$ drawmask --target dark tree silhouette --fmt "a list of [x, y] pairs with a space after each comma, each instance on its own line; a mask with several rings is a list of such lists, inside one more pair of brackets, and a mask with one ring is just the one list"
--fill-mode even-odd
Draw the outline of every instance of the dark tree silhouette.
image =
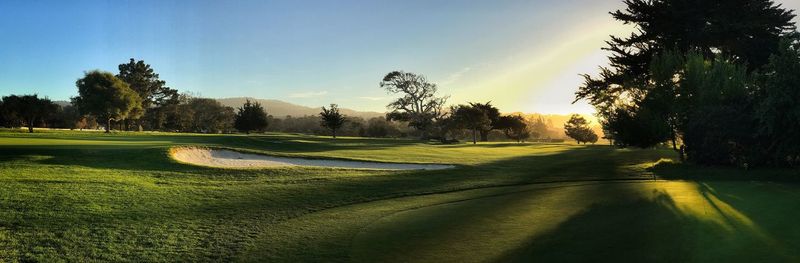
[[600, 116], [604, 118], [616, 111], [620, 102], [629, 96], [640, 97], [647, 93], [647, 89], [642, 85], [650, 80], [650, 64], [654, 56], [672, 50], [682, 55], [690, 51], [698, 52], [708, 59], [718, 55], [729, 58], [736, 62], [746, 63], [754, 70], [767, 63], [769, 58], [776, 50], [781, 37], [795, 29], [792, 20], [795, 14], [768, 0], [715, 0], [705, 1], [683, 0], [626, 0], [627, 9], [610, 13], [614, 18], [626, 24], [634, 24], [638, 31], [627, 37], [613, 36], [608, 42], [608, 47], [604, 48], [612, 53], [610, 67], [602, 67], [599, 79], [584, 74], [585, 82], [576, 94], [578, 100], [585, 99], [597, 108]]
[[458, 126], [471, 131], [473, 144], [477, 144], [477, 137], [479, 132], [483, 130], [489, 129], [491, 125], [491, 121], [487, 114], [483, 109], [469, 105], [457, 105], [452, 113], [452, 118]]
[[568, 121], [564, 124], [565, 134], [579, 143], [583, 143], [585, 144], [588, 142], [593, 143], [597, 142], [598, 138], [596, 134], [589, 126], [589, 122], [584, 118], [577, 114], [573, 114]]
[[333, 138], [336, 138], [336, 131], [343, 126], [346, 121], [346, 117], [339, 112], [338, 104], [330, 104], [330, 108], [322, 107], [322, 111], [319, 113], [320, 117], [320, 124], [321, 126], [330, 130]]
[[492, 129], [500, 129], [497, 127], [497, 123], [500, 117], [499, 109], [490, 104], [492, 102], [487, 102], [485, 103], [468, 103], [473, 107], [482, 111], [486, 114], [490, 121], [490, 125], [487, 127], [479, 131], [480, 135], [480, 140], [484, 142], [488, 141], [488, 136]]
[[268, 121], [267, 114], [265, 110], [259, 102], [252, 102], [248, 99], [243, 106], [239, 108], [234, 121], [234, 126], [237, 130], [242, 131], [248, 134], [252, 131], [262, 131], [266, 129], [268, 125]]
[[48, 119], [49, 117], [57, 112], [59, 106], [55, 104], [50, 100], [46, 98], [40, 98], [36, 94], [32, 95], [21, 95], [23, 96], [13, 95], [2, 97], [2, 110], [6, 113], [2, 114], [11, 118], [17, 118], [28, 127], [28, 131], [32, 134], [34, 127]]
[[[752, 113], [761, 90], [748, 79], [770, 61], [770, 56], [777, 52], [781, 38], [795, 32], [794, 13], [768, 0], [718, 0], [704, 1], [682, 0], [626, 0], [627, 9], [611, 12], [614, 18], [624, 23], [636, 26], [637, 31], [629, 36], [612, 36], [605, 50], [611, 51], [610, 66], [601, 68], [601, 73], [597, 78], [585, 75], [585, 81], [576, 94], [577, 100], [585, 99], [596, 108], [607, 137], [617, 145], [647, 147], [670, 141], [676, 151], [699, 163], [747, 163], [744, 148], [753, 148], [752, 134], [745, 135], [747, 129], [754, 130]], [[736, 125], [736, 129], [724, 128]]]
[[423, 133], [423, 137], [427, 137], [428, 130], [432, 127], [433, 123], [444, 115], [442, 108], [448, 97], [436, 97], [437, 88], [435, 84], [429, 83], [424, 76], [401, 71], [393, 71], [386, 75], [380, 83], [380, 87], [384, 88], [389, 93], [403, 95], [386, 106], [390, 111], [387, 115], [388, 120], [406, 121], [411, 126]]
[[531, 136], [528, 126], [523, 117], [519, 115], [509, 115], [507, 116], [500, 116], [495, 123], [495, 128], [502, 130], [507, 137], [520, 143], [524, 142], [527, 139]]
[[79, 96], [74, 99], [75, 104], [80, 110], [82, 114], [90, 114], [105, 121], [106, 125], [105, 129], [107, 133], [111, 131], [111, 121], [118, 121], [124, 119], [131, 113], [141, 109], [141, 99], [135, 91], [129, 88], [128, 84], [108, 72], [94, 71], [86, 73], [84, 77], [75, 82], [78, 89]]
[[763, 153], [767, 153], [771, 162], [793, 166], [800, 164], [800, 104], [797, 100], [800, 96], [800, 36], [796, 35], [791, 39], [787, 39], [782, 43], [778, 52], [770, 59], [770, 63], [764, 67], [763, 73], [769, 77], [764, 79], [762, 84], [763, 90], [761, 99], [756, 107], [754, 119], [758, 120], [757, 138], [764, 143], [761, 147]]

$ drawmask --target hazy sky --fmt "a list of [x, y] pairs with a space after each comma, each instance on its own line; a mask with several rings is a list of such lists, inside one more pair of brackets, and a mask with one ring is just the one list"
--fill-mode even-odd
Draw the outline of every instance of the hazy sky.
[[[608, 12], [622, 7], [621, 0], [521, 1], [444, 1], [438, 0], [396, 1], [54, 1], [0, 0], [0, 94], [38, 93], [56, 100], [67, 99], [77, 93], [74, 83], [85, 71], [96, 69], [117, 72], [117, 65], [131, 58], [142, 59], [153, 66], [169, 86], [179, 90], [216, 98], [245, 96], [278, 99], [309, 106], [337, 103], [344, 107], [362, 110], [384, 111], [391, 96], [377, 86], [380, 80], [389, 71], [402, 70], [423, 74], [440, 86], [441, 93], [451, 95], [451, 103], [491, 100], [505, 112], [517, 111], [550, 113], [593, 112], [585, 103], [571, 104], [574, 92], [582, 80], [577, 74], [595, 72], [598, 65], [605, 64], [605, 55], [600, 49], [609, 34], [627, 33], [632, 29], [612, 20]], [[800, 1], [783, 0], [789, 8], [800, 9]]]

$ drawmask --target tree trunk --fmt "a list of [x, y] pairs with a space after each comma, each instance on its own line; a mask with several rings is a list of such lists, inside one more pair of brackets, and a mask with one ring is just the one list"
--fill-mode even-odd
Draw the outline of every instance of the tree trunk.
[[336, 137], [336, 130], [334, 129], [332, 129], [332, 135], [335, 140]]
[[29, 133], [33, 133], [34, 132], [33, 129], [33, 125], [29, 123], [28, 126]]
[[105, 133], [110, 133], [111, 125], [111, 118], [108, 118], [107, 120], [107, 124], [105, 128]]

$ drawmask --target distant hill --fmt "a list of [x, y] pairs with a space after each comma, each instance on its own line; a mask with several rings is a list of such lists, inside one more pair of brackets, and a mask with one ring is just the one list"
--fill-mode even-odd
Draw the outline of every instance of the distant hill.
[[[310, 115], [317, 116], [321, 110], [321, 107], [310, 107], [289, 103], [284, 101], [269, 99], [258, 99], [242, 97], [237, 97], [235, 98], [230, 98], [216, 99], [222, 104], [226, 106], [237, 108], [244, 104], [247, 99], [261, 103], [265, 108], [268, 114], [278, 118], [283, 118], [289, 115], [296, 117]], [[385, 113], [365, 111], [358, 111], [344, 108], [340, 108], [341, 113], [348, 116], [359, 117], [366, 119], [383, 116], [386, 114]]]
[[[268, 99], [258, 99], [242, 97], [238, 97], [232, 98], [215, 99], [226, 106], [237, 108], [243, 105], [247, 99], [261, 103], [266, 109], [267, 113], [277, 118], [284, 118], [288, 115], [295, 117], [300, 117], [308, 115], [313, 116], [318, 115], [321, 110], [321, 107], [317, 108], [309, 107], [278, 100]], [[344, 108], [340, 108], [340, 112], [345, 115], [355, 117], [360, 117], [366, 119], [377, 117], [385, 116], [385, 113], [366, 111], [360, 111]], [[62, 100], [53, 102], [63, 107], [71, 104], [71, 102]]]

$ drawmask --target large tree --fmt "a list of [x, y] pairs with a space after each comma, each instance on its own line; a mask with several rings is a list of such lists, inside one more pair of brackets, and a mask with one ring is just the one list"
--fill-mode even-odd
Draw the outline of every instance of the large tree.
[[129, 85], [109, 72], [94, 71], [86, 72], [84, 77], [78, 80], [76, 83], [79, 95], [73, 100], [83, 114], [91, 114], [104, 121], [106, 125], [105, 130], [108, 133], [111, 129], [111, 122], [122, 120], [128, 116], [131, 112], [141, 108], [141, 99], [137, 93], [129, 87]]
[[506, 116], [500, 116], [494, 125], [496, 129], [502, 130], [507, 137], [520, 143], [524, 142], [527, 139], [532, 135], [528, 128], [528, 124], [526, 122], [524, 117], [520, 115], [508, 115]]
[[760, 82], [762, 87], [758, 95], [760, 99], [755, 108], [755, 119], [758, 125], [757, 138], [761, 141], [766, 142], [762, 147], [762, 151], [758, 156], [767, 156], [776, 164], [782, 164], [796, 166], [800, 163], [800, 104], [798, 100], [800, 96], [800, 34], [796, 34], [792, 38], [788, 38], [782, 43], [778, 52], [770, 59], [770, 63], [764, 67]]
[[266, 111], [259, 102], [252, 102], [248, 99], [238, 110], [235, 119], [234, 127], [238, 130], [248, 134], [252, 131], [264, 131], [268, 125], [268, 117]]
[[626, 24], [633, 24], [637, 31], [626, 37], [612, 36], [605, 50], [610, 52], [610, 67], [602, 67], [599, 78], [584, 75], [586, 80], [577, 93], [577, 99], [585, 99], [595, 106], [602, 117], [613, 113], [620, 104], [643, 97], [648, 91], [644, 85], [650, 81], [650, 63], [654, 56], [673, 50], [682, 55], [691, 51], [698, 52], [708, 58], [718, 55], [749, 65], [751, 69], [756, 69], [768, 62], [769, 56], [776, 51], [780, 37], [794, 30], [794, 13], [768, 0], [712, 0], [706, 1], [684, 0], [626, 0], [627, 9], [610, 13], [614, 18]]
[[150, 65], [141, 60], [136, 60], [131, 58], [129, 62], [118, 66], [119, 71], [117, 77], [126, 82], [132, 90], [138, 94], [142, 100], [142, 110], [131, 114], [128, 119], [138, 119], [144, 116], [153, 116], [151, 115], [146, 115], [147, 111], [156, 110], [152, 108], [162, 107], [167, 104], [175, 104], [178, 95], [177, 91], [166, 86], [166, 82], [160, 79], [159, 76]]
[[137, 92], [142, 100], [142, 105], [144, 109], [148, 109], [152, 106], [157, 106], [163, 104], [177, 96], [177, 91], [166, 86], [166, 82], [160, 79], [159, 76], [150, 65], [141, 60], [136, 60], [131, 58], [129, 62], [118, 66], [119, 71], [117, 77], [126, 82], [130, 88]]
[[594, 131], [590, 128], [589, 123], [586, 119], [581, 116], [577, 114], [573, 114], [570, 118], [564, 125], [565, 134], [579, 143], [594, 143], [598, 141], [598, 137]]
[[500, 129], [497, 122], [499, 121], [500, 115], [499, 109], [490, 104], [492, 102], [487, 102], [485, 103], [468, 103], [473, 107], [482, 111], [486, 114], [490, 121], [490, 125], [479, 131], [480, 135], [480, 140], [484, 142], [488, 141], [488, 136], [492, 129]]
[[481, 108], [470, 105], [457, 105], [452, 113], [452, 118], [457, 125], [457, 126], [471, 131], [473, 144], [477, 144], [477, 137], [479, 132], [491, 128], [491, 120], [485, 111]]
[[346, 117], [339, 112], [338, 104], [330, 104], [329, 109], [323, 106], [321, 112], [319, 113], [320, 117], [320, 124], [321, 126], [330, 130], [333, 138], [336, 138], [336, 134], [337, 130], [343, 126], [347, 120]]
[[408, 122], [410, 126], [422, 132], [423, 137], [427, 137], [428, 131], [432, 126], [436, 120], [444, 116], [443, 107], [448, 97], [437, 97], [437, 87], [435, 84], [428, 82], [424, 76], [408, 72], [398, 71], [394, 71], [387, 74], [380, 83], [380, 87], [384, 88], [388, 92], [394, 94], [399, 94], [402, 96], [386, 106], [390, 111], [387, 115], [387, 119]]
[[51, 115], [56, 113], [59, 106], [55, 104], [50, 100], [46, 98], [40, 98], [36, 94], [32, 95], [21, 95], [23, 96], [13, 95], [2, 97], [4, 115], [13, 118], [17, 118], [28, 127], [28, 132], [33, 133], [33, 128], [48, 119]]
[[236, 115], [233, 108], [222, 105], [219, 101], [209, 98], [191, 98], [184, 108], [188, 108], [188, 112], [192, 113], [190, 129], [192, 132], [207, 133], [217, 133], [228, 132], [233, 129]]
[[[695, 145], [694, 149], [721, 149], [727, 147], [713, 146], [712, 142], [695, 136], [703, 129], [693, 129], [719, 122], [708, 122], [745, 109], [748, 105], [730, 95], [718, 101], [712, 98], [721, 94], [702, 88], [717, 88], [710, 80], [723, 81], [726, 77], [719, 74], [734, 74], [728, 77], [736, 79], [739, 69], [747, 69], [751, 72], [755, 72], [767, 63], [771, 55], [776, 52], [781, 38], [796, 29], [792, 21], [794, 14], [769, 0], [716, 0], [704, 1], [682, 0], [626, 0], [627, 9], [610, 13], [614, 18], [626, 24], [633, 24], [637, 30], [629, 36], [612, 36], [605, 50], [610, 52], [610, 66], [601, 68], [599, 77], [585, 76], [585, 82], [576, 94], [578, 100], [584, 99], [595, 106], [608, 137], [617, 145], [624, 146], [650, 147], [670, 140], [674, 148], [683, 154], [684, 150], [681, 141], [687, 147], [693, 142], [711, 143], [706, 146]], [[687, 77], [690, 70], [694, 70], [696, 78]], [[707, 99], [709, 104], [704, 105], [697, 103], [702, 99]], [[707, 109], [707, 114], [699, 113], [698, 108]], [[701, 150], [694, 156], [706, 156]], [[724, 140], [721, 136], [717, 143], [724, 144]], [[717, 94], [701, 98], [701, 94]], [[717, 65], [710, 68], [702, 68], [712, 64]], [[725, 103], [739, 103], [739, 105], [729, 105]], [[700, 63], [687, 63], [692, 60]]]

